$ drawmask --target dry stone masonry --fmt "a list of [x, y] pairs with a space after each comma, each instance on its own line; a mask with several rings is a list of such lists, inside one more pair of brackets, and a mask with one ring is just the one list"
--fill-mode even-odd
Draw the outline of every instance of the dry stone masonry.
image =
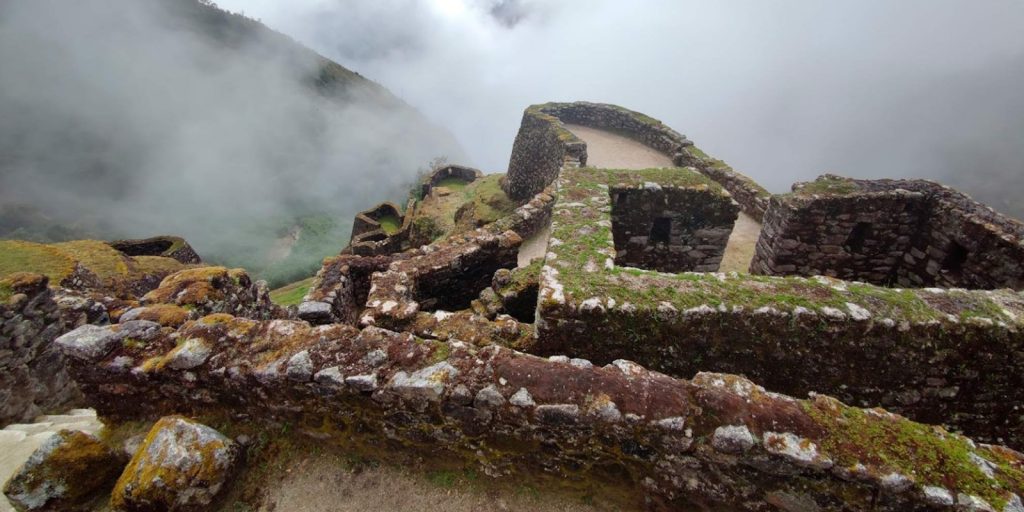
[[[739, 211], [738, 206], [721, 187], [691, 170], [672, 170], [670, 175], [662, 171], [630, 172], [613, 170], [600, 173], [608, 183], [611, 206], [612, 233], [616, 251], [615, 263], [619, 265], [668, 272], [696, 271], [705, 272], [718, 270]], [[624, 183], [625, 176], [630, 176], [635, 183]], [[672, 176], [670, 180], [662, 179], [667, 175]]]
[[[774, 503], [803, 503], [805, 508], [873, 510], [953, 510], [957, 503], [973, 503], [996, 510], [1012, 510], [1024, 490], [1023, 455], [1003, 448], [978, 444], [940, 428], [917, 424], [884, 411], [851, 408], [823, 395], [805, 401], [771, 393], [741, 377], [702, 372], [690, 380], [674, 379], [621, 359], [604, 366], [562, 356], [540, 358], [497, 346], [479, 348], [460, 342], [438, 342], [372, 327], [361, 330], [339, 324], [314, 327], [302, 322], [284, 320], [260, 321], [213, 315], [174, 330], [162, 329], [140, 344], [115, 344], [87, 353], [74, 347], [71, 369], [100, 414], [113, 418], [138, 418], [172, 413], [207, 414], [216, 411], [287, 422], [337, 442], [398, 443], [406, 449], [469, 462], [491, 476], [512, 475], [525, 469], [586, 478], [614, 477], [644, 489], [653, 502], [664, 508], [699, 506], [769, 511]], [[203, 357], [186, 367], [170, 365], [182, 339], [206, 348]], [[59, 344], [76, 347], [77, 333], [72, 333]]]
[[826, 174], [814, 182], [794, 185], [794, 193], [774, 197], [764, 221], [764, 227], [751, 270], [756, 273], [771, 275], [824, 275], [879, 284], [909, 287], [955, 287], [975, 289], [1011, 288], [1024, 290], [1024, 225], [973, 201], [962, 193], [925, 180], [855, 180]]

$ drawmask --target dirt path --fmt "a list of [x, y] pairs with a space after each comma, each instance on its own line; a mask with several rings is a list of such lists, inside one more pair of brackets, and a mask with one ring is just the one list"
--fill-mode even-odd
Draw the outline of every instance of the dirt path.
[[748, 215], [741, 212], [735, 224], [727, 245], [720, 268], [720, 272], [732, 272], [747, 273], [754, 255], [756, 245], [761, 229], [761, 224]]
[[587, 165], [591, 167], [614, 169], [637, 169], [673, 167], [671, 159], [665, 155], [636, 141], [605, 131], [577, 125], [565, 124], [566, 128], [582, 140], [587, 143]]
[[[470, 482], [454, 474], [440, 474], [422, 475], [387, 466], [345, 468], [345, 463], [327, 454], [314, 455], [296, 462], [284, 470], [284, 475], [269, 489], [260, 512], [346, 512], [383, 511], [431, 512], [435, 511], [472, 512], [488, 511], [589, 512], [623, 510], [619, 507], [604, 503], [585, 504], [576, 499], [560, 496], [551, 496], [526, 487], [517, 490], [491, 488], [487, 482]], [[478, 475], [476, 479], [488, 479]]]

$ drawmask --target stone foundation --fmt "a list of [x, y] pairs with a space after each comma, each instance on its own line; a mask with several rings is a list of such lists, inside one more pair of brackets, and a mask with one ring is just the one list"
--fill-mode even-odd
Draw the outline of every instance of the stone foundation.
[[566, 161], [573, 161], [576, 166], [586, 166], [586, 144], [566, 129], [562, 123], [576, 124], [612, 132], [637, 141], [668, 156], [678, 167], [693, 167], [729, 191], [745, 213], [760, 220], [766, 210], [770, 193], [751, 179], [735, 171], [723, 162], [710, 158], [685, 137], [656, 119], [615, 105], [584, 102], [536, 104], [526, 109], [509, 164], [507, 190], [514, 199], [528, 196], [538, 192], [557, 178], [558, 171]]

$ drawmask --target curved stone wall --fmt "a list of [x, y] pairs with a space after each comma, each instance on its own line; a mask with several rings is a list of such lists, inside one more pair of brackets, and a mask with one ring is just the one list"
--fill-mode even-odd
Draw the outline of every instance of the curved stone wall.
[[199, 264], [203, 261], [185, 239], [175, 236], [158, 236], [145, 239], [132, 239], [112, 241], [107, 243], [113, 248], [129, 256], [159, 256], [171, 258], [185, 264]]
[[536, 104], [526, 109], [513, 149], [508, 171], [508, 194], [515, 199], [529, 197], [553, 182], [566, 159], [574, 160], [579, 165], [586, 165], [586, 144], [566, 129], [562, 123], [577, 124], [611, 132], [633, 139], [664, 154], [680, 167], [692, 167], [722, 185], [740, 205], [744, 212], [758, 220], [764, 215], [771, 194], [751, 179], [733, 170], [723, 162], [709, 157], [694, 146], [693, 142], [656, 119], [615, 105], [585, 102]]
[[433, 171], [424, 181], [421, 186], [421, 196], [425, 198], [430, 195], [432, 189], [442, 181], [449, 178], [456, 178], [470, 184], [483, 176], [483, 172], [477, 169], [465, 166], [452, 164], [441, 167]]

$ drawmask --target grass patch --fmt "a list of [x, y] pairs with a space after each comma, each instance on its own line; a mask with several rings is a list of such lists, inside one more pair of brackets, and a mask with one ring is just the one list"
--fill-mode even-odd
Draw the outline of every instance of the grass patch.
[[270, 296], [271, 300], [276, 304], [282, 306], [287, 306], [298, 305], [306, 294], [312, 285], [314, 278], [312, 277], [293, 283], [271, 291]]
[[439, 181], [434, 187], [442, 187], [447, 188], [451, 191], [456, 192], [464, 190], [469, 184], [467, 181], [453, 176], [449, 176]]
[[46, 275], [54, 285], [58, 284], [74, 270], [75, 260], [59, 249], [53, 246], [31, 242], [12, 240], [0, 241], [0, 276], [5, 276], [17, 272], [32, 272]]
[[396, 233], [401, 229], [402, 223], [401, 219], [392, 215], [387, 215], [377, 219], [377, 220], [385, 234], [392, 235]]
[[810, 195], [847, 195], [855, 193], [861, 190], [861, 187], [851, 179], [836, 177], [825, 177], [823, 176], [812, 182], [806, 183], [792, 194], [805, 196]]

